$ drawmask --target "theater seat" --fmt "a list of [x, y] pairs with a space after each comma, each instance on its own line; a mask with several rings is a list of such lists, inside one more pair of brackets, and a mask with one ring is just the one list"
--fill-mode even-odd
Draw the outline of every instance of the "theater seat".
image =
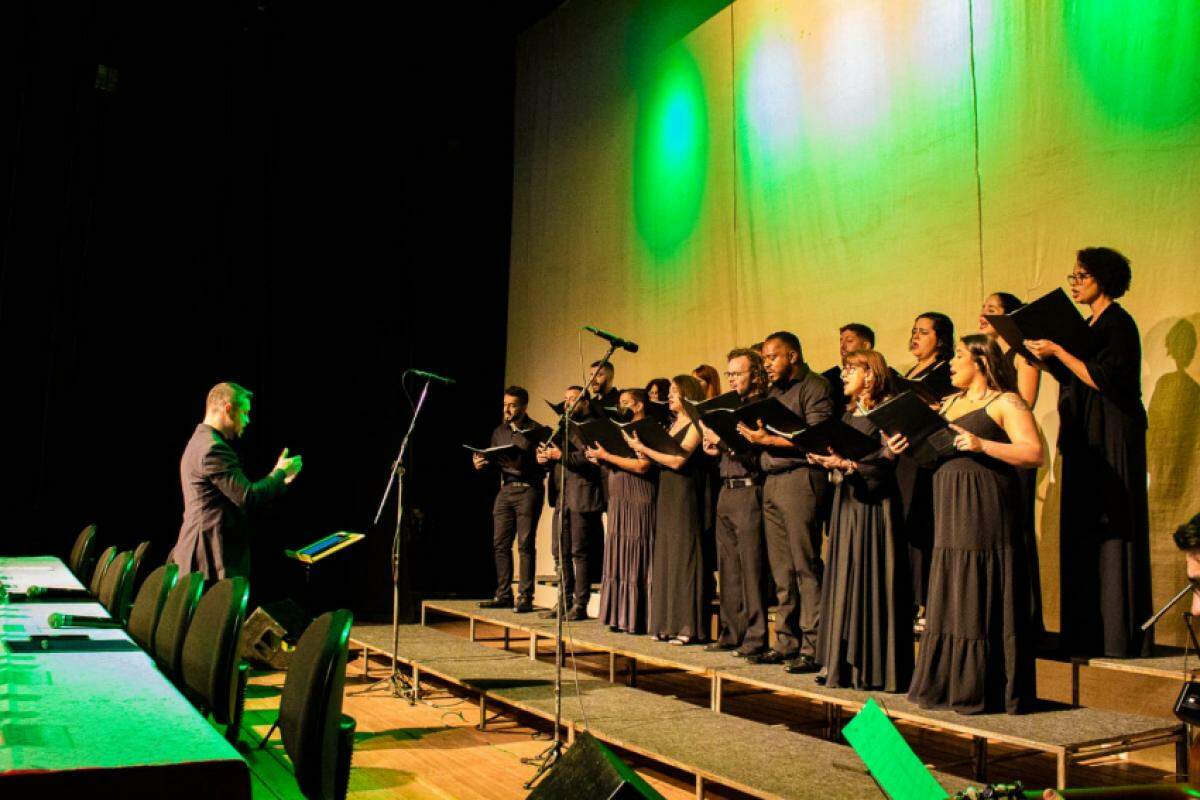
[[132, 605], [127, 624], [127, 630], [132, 639], [147, 652], [152, 652], [155, 632], [168, 594], [178, 581], [178, 567], [174, 564], [164, 564], [151, 572], [143, 582]]
[[93, 570], [90, 582], [88, 588], [92, 595], [98, 596], [103, 578], [110, 564], [117, 554], [117, 547], [111, 546], [102, 551]]
[[291, 659], [281, 698], [278, 724], [285, 749], [292, 762], [299, 790], [309, 800], [342, 800], [346, 797], [356, 724], [355, 719], [341, 714], [349, 634], [354, 616], [347, 609], [325, 613], [312, 623], [303, 634]]
[[202, 712], [211, 714], [214, 722], [226, 726], [226, 737], [232, 744], [238, 740], [248, 667], [238, 656], [242, 628], [245, 618], [248, 599], [248, 581], [242, 577], [220, 580], [203, 595], [193, 616], [184, 641], [181, 666], [183, 691]]
[[203, 589], [203, 573], [193, 572], [180, 579], [167, 595], [153, 639], [153, 654], [161, 670], [178, 686], [182, 685], [180, 669], [183, 647], [187, 630]]
[[94, 523], [87, 526], [80, 532], [75, 541], [68, 559], [68, 567], [81, 582], [90, 580], [93, 572], [97, 553], [98, 540], [96, 536], [97, 527]]

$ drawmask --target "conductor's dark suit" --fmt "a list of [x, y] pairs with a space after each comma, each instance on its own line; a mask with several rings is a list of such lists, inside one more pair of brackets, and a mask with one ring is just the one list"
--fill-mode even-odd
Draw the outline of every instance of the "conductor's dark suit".
[[285, 472], [278, 468], [260, 481], [252, 482], [242, 470], [239, 457], [220, 432], [202, 422], [196, 428], [181, 459], [180, 470], [184, 504], [183, 522], [171, 557], [179, 567], [181, 575], [196, 571], [202, 572], [208, 581], [249, 575], [250, 543], [245, 523], [245, 512], [280, 495], [285, 489]]

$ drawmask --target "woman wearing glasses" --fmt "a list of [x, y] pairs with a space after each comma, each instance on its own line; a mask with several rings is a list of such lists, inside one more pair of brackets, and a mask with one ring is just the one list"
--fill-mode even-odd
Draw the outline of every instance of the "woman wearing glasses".
[[1134, 319], [1115, 301], [1126, 293], [1132, 280], [1129, 260], [1114, 249], [1095, 247], [1079, 250], [1074, 270], [1068, 277], [1073, 301], [1090, 307], [1088, 352], [1072, 353], [1050, 340], [1028, 340], [1024, 344], [1060, 384], [1058, 449], [1062, 457], [1062, 492], [1060, 521], [1062, 624], [1062, 643], [1067, 654], [1131, 657], [1150, 655], [1153, 637], [1139, 626], [1151, 613], [1148, 506], [1146, 480], [1146, 413], [1142, 404], [1140, 382], [1141, 360], [1140, 336]]
[[[816, 657], [822, 668], [816, 682], [834, 687], [901, 692], [908, 690], [913, 670], [910, 588], [906, 545], [900, 529], [900, 499], [895, 477], [895, 457], [881, 442], [879, 451], [853, 461], [833, 453], [826, 455], [808, 454], [809, 461], [825, 467], [836, 485], [830, 519]], [[868, 411], [892, 395], [892, 375], [883, 356], [874, 350], [854, 350], [846, 355], [842, 375], [843, 391], [854, 407], [843, 414], [843, 422], [874, 438], [880, 437], [880, 429], [866, 416]]]

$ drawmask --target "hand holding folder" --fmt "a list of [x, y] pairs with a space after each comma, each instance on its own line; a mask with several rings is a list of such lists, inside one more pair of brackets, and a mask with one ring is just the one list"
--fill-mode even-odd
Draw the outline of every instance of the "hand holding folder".
[[902, 435], [908, 440], [909, 446], [905, 454], [922, 465], [930, 465], [939, 458], [956, 453], [954, 444], [955, 434], [945, 419], [935, 412], [915, 392], [907, 391], [886, 401], [868, 412], [868, 417], [882, 430], [890, 436]]

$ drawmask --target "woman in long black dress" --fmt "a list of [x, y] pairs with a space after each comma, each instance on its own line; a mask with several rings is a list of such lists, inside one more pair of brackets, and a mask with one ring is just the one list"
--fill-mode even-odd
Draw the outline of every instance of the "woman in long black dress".
[[[896, 471], [902, 502], [905, 534], [908, 538], [908, 550], [911, 576], [913, 612], [920, 630], [923, 626], [929, 575], [929, 562], [933, 536], [931, 472], [905, 456], [899, 460]], [[914, 321], [910, 335], [909, 350], [917, 360], [903, 375], [904, 379], [921, 382], [933, 397], [942, 397], [954, 391], [950, 379], [949, 362], [954, 350], [954, 330], [952, 321], [945, 314], [930, 311], [919, 315]]]
[[[977, 333], [960, 340], [951, 363], [952, 382], [959, 392], [944, 399], [941, 412], [955, 430], [957, 455], [940, 460], [933, 474], [935, 528], [927, 606], [927, 628], [922, 636], [909, 698], [925, 708], [950, 708], [962, 713], [1027, 711], [1036, 698], [1035, 660], [1028, 607], [1029, 591], [1021, 533], [1021, 513], [1016, 468], [1032, 468], [1042, 463], [1043, 446], [1030, 410], [1005, 380], [1008, 374], [996, 343]], [[903, 450], [908, 443], [900, 435], [888, 441], [893, 450]]]
[[[649, 612], [650, 578], [649, 572], [654, 532], [655, 497], [655, 479], [652, 463], [642, 455], [632, 458], [613, 455], [597, 443], [586, 451], [589, 460], [605, 466], [608, 471], [608, 516], [600, 601], [600, 620], [613, 630], [641, 634], [647, 630]], [[646, 412], [647, 396], [643, 389], [627, 389], [620, 393], [619, 404], [635, 420], [642, 419]]]
[[1024, 343], [1060, 384], [1058, 449], [1062, 457], [1060, 537], [1061, 554], [1061, 624], [1063, 648], [1067, 654], [1130, 657], [1151, 654], [1153, 636], [1140, 630], [1140, 625], [1152, 612], [1146, 472], [1146, 416], [1141, 397], [1141, 341], [1135, 320], [1115, 300], [1127, 292], [1132, 277], [1128, 259], [1116, 251], [1103, 247], [1081, 249], [1069, 280], [1073, 300], [1090, 307], [1088, 352], [1075, 354], [1048, 340], [1031, 340]]
[[689, 375], [679, 375], [672, 380], [668, 396], [669, 408], [673, 416], [668, 432], [680, 446], [683, 454], [675, 455], [654, 451], [634, 437], [629, 437], [630, 446], [640, 455], [648, 458], [660, 468], [655, 520], [655, 531], [651, 570], [650, 632], [659, 640], [681, 645], [701, 642], [707, 640], [704, 569], [701, 538], [705, 519], [705, 472], [700, 449], [702, 435], [681, 406], [684, 400], [698, 402], [704, 399], [703, 389], [695, 378]]
[[[985, 315], [1009, 314], [1024, 306], [1024, 302], [1008, 292], [997, 292], [985, 299], [981, 309], [979, 331], [995, 341], [1004, 355], [1005, 363], [1017, 392], [1031, 410], [1035, 407], [1040, 390], [1041, 371], [1000, 337]], [[1023, 517], [1023, 534], [1031, 588], [1030, 611], [1035, 639], [1040, 640], [1044, 633], [1040, 576], [1040, 562], [1035, 520], [1037, 469], [1018, 469], [1018, 477]]]
[[[830, 521], [816, 659], [823, 666], [816, 680], [831, 687], [899, 692], [908, 690], [913, 668], [910, 586], [906, 545], [901, 529], [900, 499], [895, 477], [896, 457], [883, 445], [878, 452], [852, 462], [836, 454], [825, 456], [810, 454], [808, 459], [829, 469], [836, 485]], [[857, 350], [847, 354], [842, 372], [844, 391], [855, 407], [843, 416], [844, 422], [877, 439], [880, 431], [865, 413], [892, 394], [890, 372], [882, 355], [872, 350]]]

